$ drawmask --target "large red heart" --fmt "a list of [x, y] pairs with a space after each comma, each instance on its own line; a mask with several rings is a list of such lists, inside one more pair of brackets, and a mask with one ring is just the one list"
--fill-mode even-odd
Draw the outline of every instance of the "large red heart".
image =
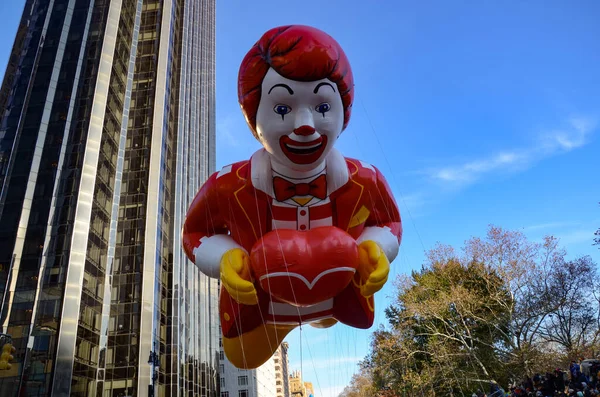
[[340, 228], [328, 226], [305, 231], [287, 230], [275, 230], [266, 234], [254, 246], [251, 252], [251, 264], [254, 276], [264, 290], [282, 301], [298, 306], [309, 306], [337, 296], [350, 282], [358, 266], [358, 252], [356, 240]]

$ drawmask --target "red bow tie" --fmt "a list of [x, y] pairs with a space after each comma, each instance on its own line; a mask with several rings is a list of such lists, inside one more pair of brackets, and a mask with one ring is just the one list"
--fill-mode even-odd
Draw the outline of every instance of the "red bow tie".
[[305, 196], [309, 195], [321, 199], [325, 199], [327, 195], [326, 175], [324, 174], [307, 183], [301, 183], [295, 184], [281, 177], [274, 177], [273, 180], [275, 197], [277, 201], [283, 202], [295, 196]]

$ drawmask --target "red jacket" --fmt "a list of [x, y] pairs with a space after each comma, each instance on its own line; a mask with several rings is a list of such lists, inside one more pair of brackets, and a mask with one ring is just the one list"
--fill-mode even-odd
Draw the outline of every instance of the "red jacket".
[[[183, 229], [183, 246], [188, 257], [197, 264], [204, 273], [212, 277], [219, 277], [219, 265], [221, 257], [227, 250], [238, 247], [250, 252], [255, 243], [271, 230], [271, 206], [273, 199], [270, 165], [265, 164], [266, 152], [262, 150], [254, 154], [250, 161], [242, 161], [223, 168], [220, 172], [213, 174], [200, 189], [189, 209]], [[397, 254], [402, 234], [402, 228], [400, 214], [390, 189], [382, 174], [374, 167], [356, 160], [344, 158], [335, 149], [327, 158], [327, 173], [329, 196], [333, 210], [333, 225], [345, 231], [358, 241], [372, 240], [379, 244], [391, 262]], [[259, 300], [259, 305], [249, 306], [236, 303], [223, 287], [220, 298], [220, 312], [222, 329], [224, 337], [233, 337], [251, 330], [264, 323], [303, 323], [332, 317], [347, 325], [359, 328], [370, 328], [374, 319], [374, 297], [364, 298], [359, 291], [360, 278], [356, 272], [352, 283], [335, 298], [311, 307], [298, 308], [271, 297], [255, 282]], [[325, 281], [321, 286], [315, 284], [315, 288], [327, 288]]]

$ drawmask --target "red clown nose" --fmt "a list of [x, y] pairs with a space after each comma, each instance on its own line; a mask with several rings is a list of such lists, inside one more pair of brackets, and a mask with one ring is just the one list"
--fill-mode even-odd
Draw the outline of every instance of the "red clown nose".
[[293, 130], [294, 133], [301, 136], [308, 136], [312, 135], [315, 131], [315, 128], [307, 125], [303, 125], [303, 126], [297, 128]]

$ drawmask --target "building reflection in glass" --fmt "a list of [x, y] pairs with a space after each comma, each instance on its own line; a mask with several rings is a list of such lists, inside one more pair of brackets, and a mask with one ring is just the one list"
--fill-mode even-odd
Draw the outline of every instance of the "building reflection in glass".
[[[2, 296], [1, 331], [11, 334], [17, 351], [12, 369], [0, 372], [0, 396], [146, 396], [153, 390], [155, 396], [217, 396], [218, 332], [217, 281], [204, 277], [181, 251], [180, 232], [185, 212], [200, 184], [214, 171], [215, 154], [215, 0], [27, 0], [0, 93], [0, 292]], [[152, 351], [158, 354], [156, 382], [148, 358]]]

